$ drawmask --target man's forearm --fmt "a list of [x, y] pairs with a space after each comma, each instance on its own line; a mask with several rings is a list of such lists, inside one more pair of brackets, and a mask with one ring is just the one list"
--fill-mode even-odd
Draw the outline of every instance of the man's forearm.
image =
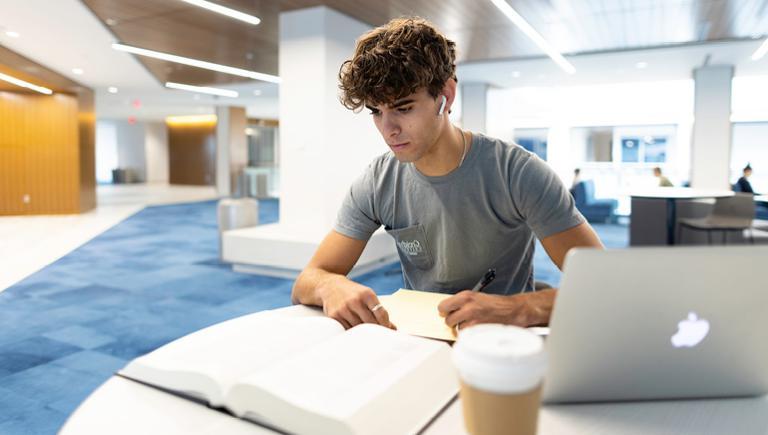
[[527, 323], [529, 326], [548, 325], [550, 320], [558, 290], [553, 288], [525, 294], [526, 302], [525, 312], [526, 310]]
[[308, 305], [323, 306], [322, 289], [326, 288], [334, 281], [340, 279], [347, 279], [345, 276], [333, 273], [317, 268], [307, 268], [296, 279], [292, 292], [291, 299], [293, 304], [301, 304]]

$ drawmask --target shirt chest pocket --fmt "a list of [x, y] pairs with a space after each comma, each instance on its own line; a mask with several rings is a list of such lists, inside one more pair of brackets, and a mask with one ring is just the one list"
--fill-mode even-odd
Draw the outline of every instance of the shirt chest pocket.
[[419, 224], [401, 229], [393, 229], [387, 231], [395, 240], [401, 259], [410, 263], [420, 269], [430, 269], [433, 265], [433, 260], [424, 228]]

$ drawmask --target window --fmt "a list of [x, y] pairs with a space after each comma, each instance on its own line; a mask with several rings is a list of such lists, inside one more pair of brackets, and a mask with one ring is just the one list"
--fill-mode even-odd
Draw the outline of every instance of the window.
[[622, 162], [636, 162], [640, 161], [639, 157], [640, 151], [640, 139], [635, 137], [631, 137], [627, 138], [621, 138], [622, 150]]
[[642, 137], [636, 136], [622, 137], [621, 141], [622, 149], [622, 162], [635, 162], [658, 163], [662, 163], [666, 162], [667, 136], [653, 136], [647, 135]]

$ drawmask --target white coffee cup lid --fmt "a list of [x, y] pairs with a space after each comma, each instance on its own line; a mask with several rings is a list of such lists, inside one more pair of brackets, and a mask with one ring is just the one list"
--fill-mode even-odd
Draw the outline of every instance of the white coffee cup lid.
[[533, 333], [519, 327], [499, 324], [481, 324], [461, 330], [453, 349], [453, 360], [461, 378], [466, 383], [481, 390], [497, 393], [509, 393], [530, 391], [540, 383], [545, 373], [547, 362], [542, 339]]

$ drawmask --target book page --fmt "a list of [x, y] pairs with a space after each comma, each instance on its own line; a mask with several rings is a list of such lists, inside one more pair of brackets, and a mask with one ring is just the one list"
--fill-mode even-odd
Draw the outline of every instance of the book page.
[[237, 318], [193, 333], [131, 362], [120, 374], [144, 382], [206, 400], [213, 406], [223, 406], [223, 395], [237, 379], [275, 364], [288, 357], [344, 331], [343, 326], [334, 320], [323, 316], [293, 317], [263, 312]]
[[455, 341], [456, 337], [454, 329], [446, 325], [444, 318], [440, 316], [437, 307], [444, 299], [453, 296], [449, 294], [401, 289], [389, 296], [380, 296], [380, 301], [389, 314], [390, 321], [401, 331], [413, 335], [449, 341]]
[[[412, 336], [377, 325], [362, 324], [263, 371], [246, 377], [233, 387], [227, 399], [227, 406], [237, 415], [255, 418], [291, 432], [301, 433], [320, 432], [323, 427], [334, 433], [413, 433], [420, 424], [426, 423], [457, 391], [457, 381], [450, 359], [450, 348], [446, 343]], [[408, 409], [382, 413], [379, 406], [410, 402]]]

